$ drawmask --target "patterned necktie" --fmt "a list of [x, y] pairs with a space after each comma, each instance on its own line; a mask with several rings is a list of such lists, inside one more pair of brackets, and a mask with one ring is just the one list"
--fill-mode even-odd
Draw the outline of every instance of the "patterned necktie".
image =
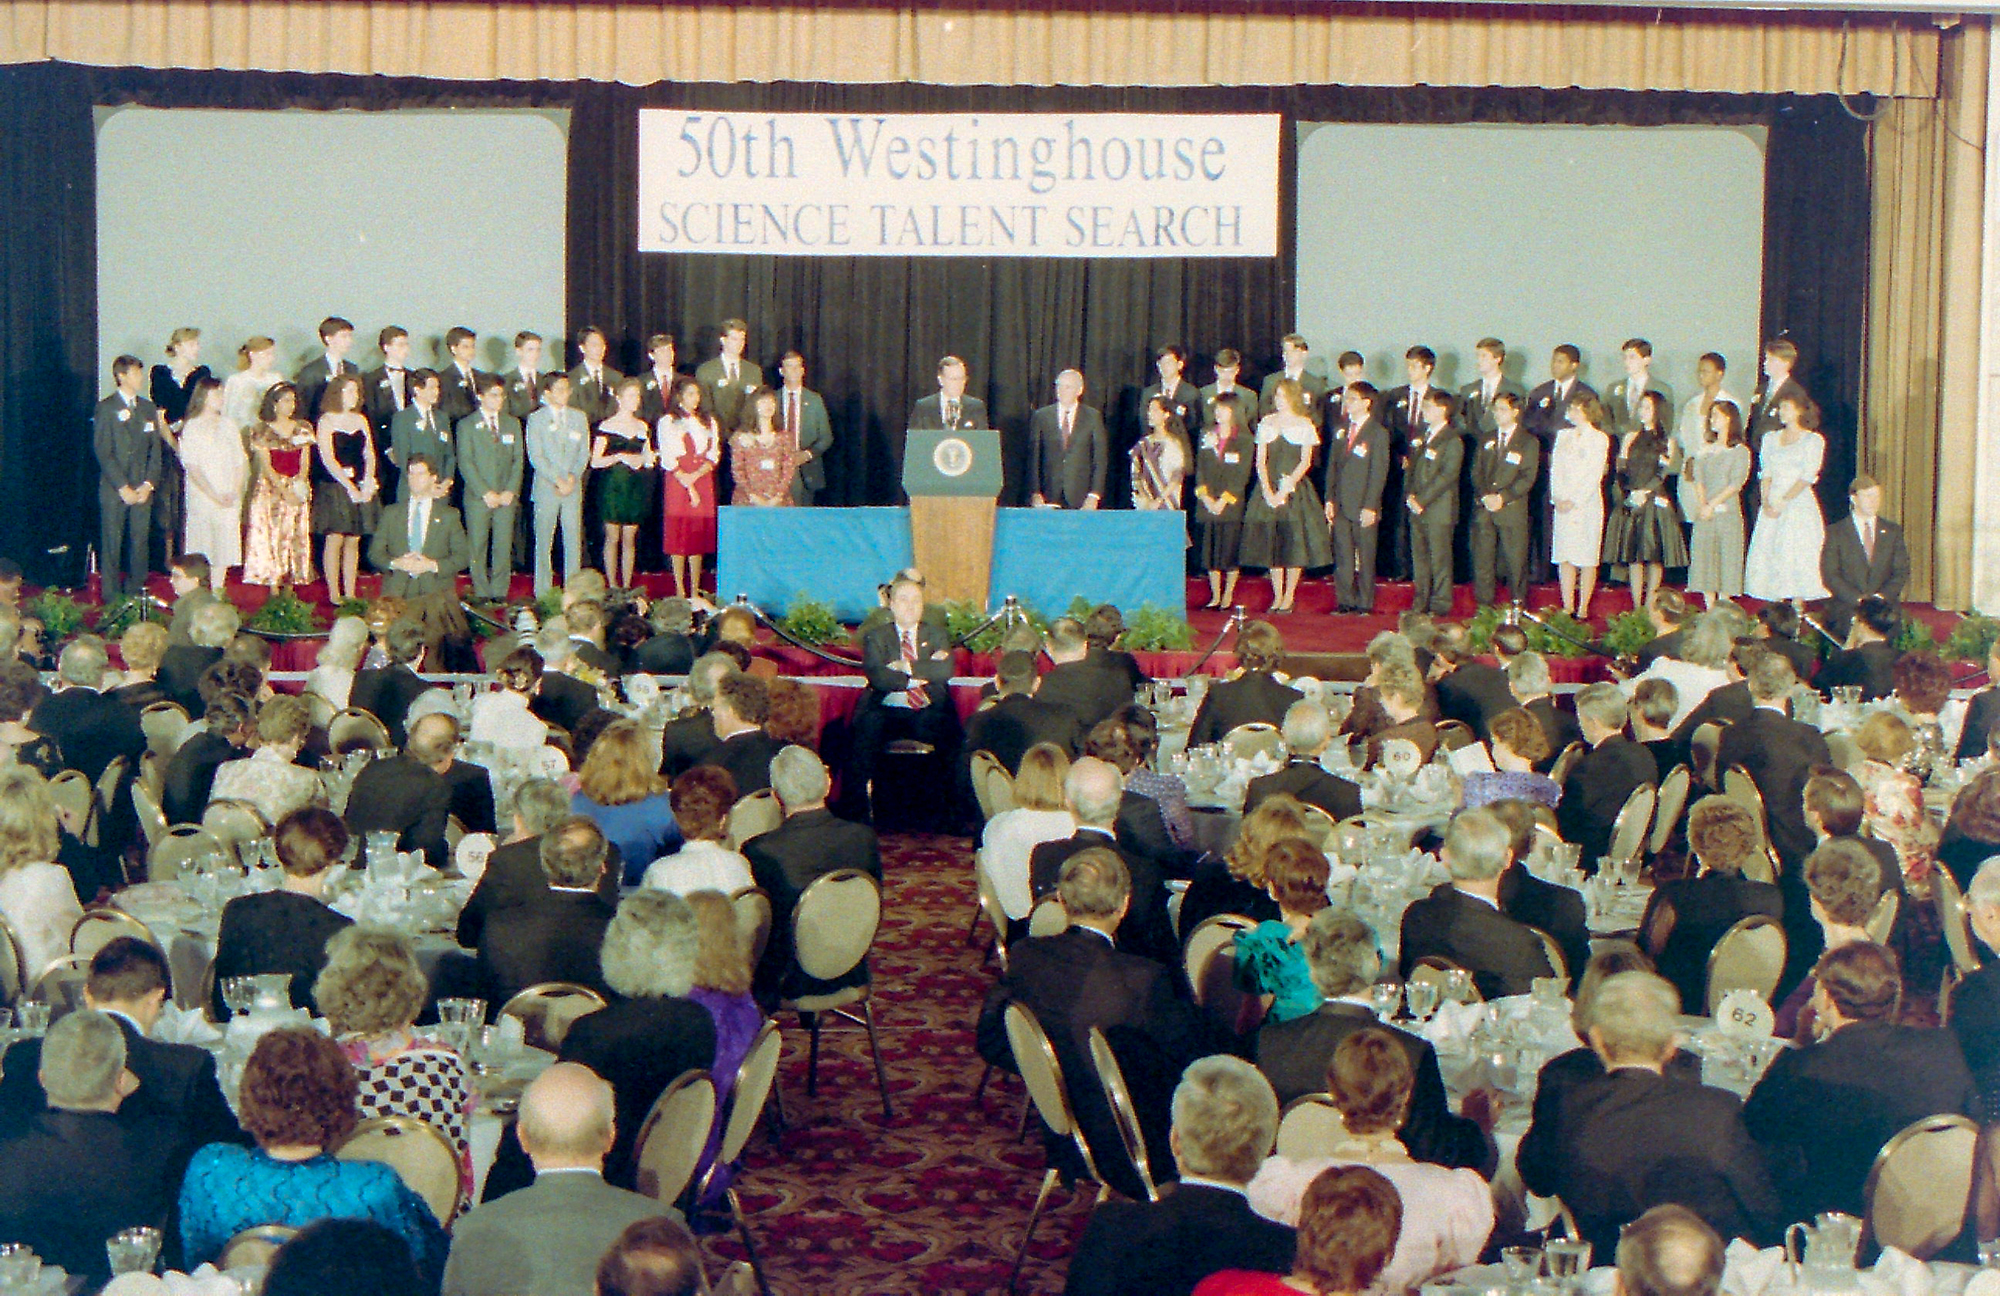
[[[926, 685], [912, 673], [906, 691], [906, 697], [911, 708], [922, 709], [928, 705], [929, 697]], [[916, 632], [912, 629], [901, 632], [903, 652], [914, 668], [918, 659]]]

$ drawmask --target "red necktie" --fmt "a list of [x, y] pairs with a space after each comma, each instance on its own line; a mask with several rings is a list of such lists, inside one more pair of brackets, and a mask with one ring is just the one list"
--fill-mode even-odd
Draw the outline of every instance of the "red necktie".
[[786, 403], [786, 431], [795, 442], [799, 432], [798, 409], [797, 411], [798, 397], [797, 392], [788, 392]]
[[1065, 453], [1069, 445], [1072, 432], [1072, 414], [1065, 411], [1061, 416], [1060, 423], [1061, 443]]
[[[911, 708], [922, 709], [928, 705], [927, 686], [912, 673], [906, 691], [906, 697]], [[913, 629], [902, 632], [903, 650], [905, 656], [911, 664], [913, 671], [918, 660], [916, 633]]]
[[1875, 544], [1875, 534], [1874, 527], [1871, 523], [1863, 528], [1863, 539], [1865, 556], [1871, 563]]

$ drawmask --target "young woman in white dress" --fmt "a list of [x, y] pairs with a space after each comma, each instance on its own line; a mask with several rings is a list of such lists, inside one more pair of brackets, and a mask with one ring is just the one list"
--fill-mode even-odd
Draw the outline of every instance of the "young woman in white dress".
[[1554, 516], [1551, 538], [1551, 561], [1557, 564], [1564, 611], [1587, 621], [1601, 558], [1605, 519], [1603, 488], [1611, 442], [1602, 428], [1606, 416], [1601, 401], [1593, 395], [1577, 395], [1567, 404], [1567, 424], [1559, 430], [1550, 459], [1550, 495]]
[[1780, 430], [1765, 435], [1757, 452], [1761, 502], [1751, 537], [1745, 567], [1744, 591], [1747, 596], [1764, 600], [1788, 600], [1802, 609], [1806, 601], [1828, 597], [1820, 578], [1820, 556], [1826, 529], [1814, 489], [1823, 465], [1825, 442], [1817, 430], [1820, 421], [1818, 406], [1808, 398], [1787, 398], [1779, 401]]
[[238, 350], [239, 370], [224, 382], [222, 414], [235, 428], [244, 429], [257, 422], [265, 393], [285, 376], [274, 368], [276, 344], [269, 336], [257, 335], [248, 339]]
[[228, 569], [243, 563], [243, 499], [249, 480], [249, 462], [240, 431], [223, 413], [223, 385], [212, 378], [198, 378], [190, 394], [187, 416], [181, 427], [179, 452], [186, 481], [185, 519], [182, 552], [207, 556], [214, 586], [221, 587]]

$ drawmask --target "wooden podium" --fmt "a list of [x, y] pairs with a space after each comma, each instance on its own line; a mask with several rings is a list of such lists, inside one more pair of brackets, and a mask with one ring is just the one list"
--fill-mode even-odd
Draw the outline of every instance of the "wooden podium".
[[999, 432], [986, 429], [911, 430], [906, 433], [903, 487], [909, 498], [913, 559], [927, 581], [927, 599], [932, 602], [963, 600], [984, 611], [988, 602], [997, 496], [1002, 486], [1002, 461]]

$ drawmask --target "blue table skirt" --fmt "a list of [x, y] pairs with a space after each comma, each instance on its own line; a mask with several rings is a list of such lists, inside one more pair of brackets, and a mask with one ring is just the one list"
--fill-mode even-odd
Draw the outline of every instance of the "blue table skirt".
[[[1043, 615], [1060, 615], [1078, 595], [1093, 603], [1109, 602], [1129, 613], [1145, 604], [1180, 613], [1185, 607], [1185, 517], [1179, 512], [1118, 510], [1090, 512], [1002, 508], [997, 513], [990, 591], [994, 605], [1010, 593]], [[803, 594], [827, 603], [843, 621], [857, 621], [877, 605], [876, 586], [913, 561], [907, 508], [778, 508], [724, 507], [719, 510], [717, 590], [723, 602], [742, 594], [776, 615]]]

